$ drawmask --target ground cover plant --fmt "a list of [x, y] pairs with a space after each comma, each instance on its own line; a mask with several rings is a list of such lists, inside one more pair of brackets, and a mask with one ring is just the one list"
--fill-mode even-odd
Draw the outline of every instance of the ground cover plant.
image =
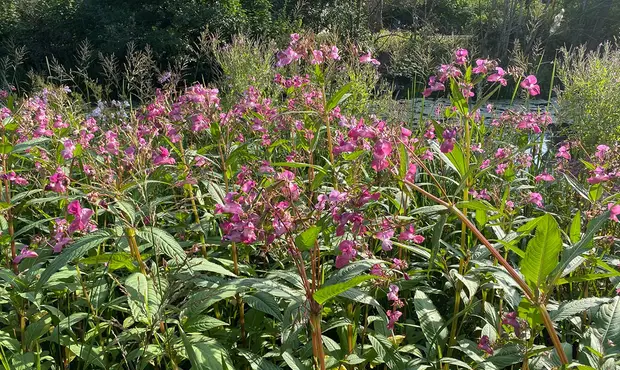
[[451, 63], [440, 66], [423, 93], [424, 97], [448, 96], [450, 105], [436, 109], [435, 116], [401, 122], [373, 114], [372, 98], [378, 61], [371, 52], [355, 45], [345, 47], [294, 33], [267, 66], [273, 76], [239, 91], [240, 79], [219, 88], [195, 84], [178, 89], [164, 72], [152, 99], [140, 105], [115, 101], [99, 103], [95, 109], [68, 88], [50, 85], [31, 96], [20, 97], [9, 91], [2, 91], [2, 196], [0, 224], [4, 266], [0, 269], [0, 363], [7, 369], [371, 369], [552, 369], [556, 368], [613, 369], [617, 367], [620, 329], [618, 238], [620, 151], [617, 143], [553, 142], [548, 134], [554, 129], [551, 113], [520, 108], [499, 112], [488, 99], [511, 80], [526, 103], [542, 91], [535, 76], [492, 60], [472, 58], [466, 49], [456, 49]]

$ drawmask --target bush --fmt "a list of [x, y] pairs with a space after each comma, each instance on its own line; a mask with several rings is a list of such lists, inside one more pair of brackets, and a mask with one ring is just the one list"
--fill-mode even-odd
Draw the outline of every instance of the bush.
[[620, 51], [617, 44], [608, 42], [598, 47], [596, 51], [587, 51], [585, 46], [572, 49], [562, 48], [561, 53], [561, 58], [558, 70], [558, 76], [563, 86], [558, 97], [559, 117], [566, 126], [565, 131], [570, 137], [582, 141], [586, 146], [602, 142], [610, 143], [620, 138]]

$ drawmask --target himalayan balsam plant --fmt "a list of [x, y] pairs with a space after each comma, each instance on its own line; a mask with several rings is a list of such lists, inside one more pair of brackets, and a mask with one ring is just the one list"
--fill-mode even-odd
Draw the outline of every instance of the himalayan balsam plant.
[[486, 59], [471, 60], [467, 49], [456, 50], [453, 62], [439, 67], [423, 96], [447, 95], [450, 104], [418, 122], [402, 122], [358, 112], [352, 83], [335, 84], [354, 68], [373, 73], [379, 62], [366, 50], [317, 43], [313, 37], [293, 34], [288, 45], [275, 55], [271, 92], [251, 87], [241, 95], [222, 97], [218, 89], [197, 84], [181, 89], [158, 89], [153, 100], [136, 108], [122, 102], [100, 103], [95, 110], [68, 89], [53, 85], [35, 95], [19, 98], [6, 91], [1, 97], [2, 216], [0, 222], [4, 267], [1, 271], [0, 363], [7, 369], [255, 369], [489, 369], [616, 368], [620, 338], [620, 274], [615, 253], [618, 241], [620, 149], [616, 143], [603, 143], [591, 149], [576, 142], [552, 142], [553, 120], [549, 113], [516, 108], [501, 112], [488, 100], [512, 81], [527, 102], [541, 91], [535, 77]]

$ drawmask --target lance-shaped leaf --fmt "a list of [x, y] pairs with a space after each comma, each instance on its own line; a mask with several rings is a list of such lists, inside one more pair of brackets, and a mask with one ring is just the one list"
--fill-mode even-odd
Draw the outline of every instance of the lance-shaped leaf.
[[552, 273], [554, 269], [558, 264], [558, 257], [562, 249], [562, 244], [561, 233], [558, 224], [551, 215], [547, 214], [542, 216], [536, 226], [535, 236], [529, 241], [524, 258], [521, 263], [521, 271], [530, 285], [544, 290], [547, 277]]

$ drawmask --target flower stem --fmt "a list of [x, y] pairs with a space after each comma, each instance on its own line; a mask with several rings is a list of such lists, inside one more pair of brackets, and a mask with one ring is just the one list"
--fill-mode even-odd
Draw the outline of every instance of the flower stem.
[[550, 336], [554, 346], [562, 364], [568, 364], [568, 360], [544, 303], [538, 300], [531, 289], [516, 271], [491, 244], [488, 240], [466, 216], [457, 208], [451, 203], [445, 201], [428, 192], [415, 184], [405, 180], [402, 180], [409, 186], [431, 200], [447, 208], [452, 213], [458, 217], [476, 237], [489, 251], [506, 270], [524, 293], [527, 299], [537, 307], [543, 319], [544, 324]]
[[146, 268], [141, 256], [138, 245], [137, 245], [135, 229], [131, 227], [128, 227], [124, 230], [127, 237], [131, 253], [136, 261], [137, 261], [140, 268], [142, 274], [146, 275]]

